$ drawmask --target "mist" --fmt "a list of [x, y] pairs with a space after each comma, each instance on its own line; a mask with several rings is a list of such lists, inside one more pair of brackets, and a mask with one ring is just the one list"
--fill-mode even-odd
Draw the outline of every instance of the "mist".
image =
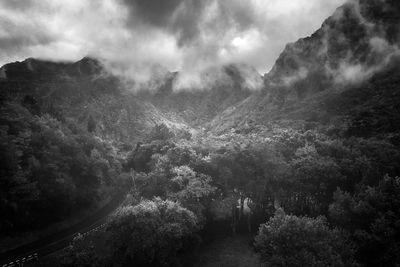
[[[310, 34], [321, 26], [322, 21], [338, 7], [344, 0], [325, 1], [319, 0], [306, 1], [274, 0], [265, 1], [253, 0], [245, 2], [237, 0], [229, 1], [206, 0], [201, 2], [192, 0], [176, 0], [166, 3], [160, 0], [145, 1], [141, 0], [129, 1], [116, 0], [96, 1], [80, 1], [76, 0], [66, 1], [13, 0], [0, 2], [0, 64], [32, 57], [50, 60], [77, 60], [85, 56], [89, 56], [99, 59], [112, 73], [123, 77], [128, 81], [135, 81], [135, 87], [145, 88], [150, 80], [171, 71], [180, 71], [179, 80], [176, 84], [178, 90], [192, 86], [204, 88], [208, 87], [207, 83], [199, 82], [204, 73], [232, 64], [253, 66], [261, 75], [270, 70], [286, 43]], [[252, 74], [245, 80], [253, 88], [260, 88], [259, 79]]]
[[[358, 0], [351, 0], [334, 12], [312, 36], [301, 39], [294, 43], [289, 43], [277, 61], [277, 63], [267, 76], [271, 86], [280, 86], [289, 87], [298, 82], [305, 80], [315, 80], [317, 76], [319, 80], [332, 81], [333, 85], [348, 85], [360, 83], [370, 78], [376, 73], [381, 71], [389, 65], [395, 57], [400, 56], [398, 37], [400, 33], [395, 21], [383, 23], [364, 11], [366, 3]], [[389, 1], [383, 1], [377, 0], [375, 4], [384, 6], [389, 5]]]

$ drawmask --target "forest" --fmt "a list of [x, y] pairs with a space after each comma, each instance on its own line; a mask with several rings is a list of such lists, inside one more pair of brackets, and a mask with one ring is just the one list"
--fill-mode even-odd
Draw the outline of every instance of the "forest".
[[[312, 34], [286, 46], [268, 73], [261, 76], [254, 66], [228, 61], [198, 73], [197, 88], [175, 88], [185, 74], [185, 70], [171, 72], [156, 63], [148, 83], [127, 79], [129, 72], [117, 73], [116, 65], [103, 58], [85, 57], [75, 62], [29, 58], [0, 67], [0, 263], [10, 267], [21, 263], [14, 260], [35, 256], [34, 266], [66, 267], [151, 266], [222, 266], [331, 267], [367, 266], [398, 267], [400, 263], [400, 3], [396, 0], [351, 0], [345, 2]], [[207, 7], [189, 0], [179, 1], [171, 9], [163, 21], [150, 12], [146, 23], [163, 23], [178, 17], [186, 5], [193, 5], [190, 12]], [[126, 0], [108, 4], [125, 5], [126, 15], [135, 8], [146, 8], [145, 2], [132, 8]], [[177, 24], [151, 27], [167, 30], [165, 34], [180, 35], [186, 31], [172, 31]], [[221, 9], [249, 12], [243, 5], [225, 7], [229, 1], [221, 1]], [[121, 29], [124, 36], [133, 33], [125, 29], [136, 21], [131, 17]], [[241, 12], [226, 13], [236, 22]], [[130, 67], [134, 60], [129, 58], [121, 67]], [[205, 30], [213, 29], [214, 21], [208, 21]], [[117, 49], [119, 60], [127, 56]], [[197, 52], [189, 56], [197, 64]], [[247, 43], [237, 36], [235, 44]], [[211, 44], [198, 53], [214, 49]], [[14, 2], [8, 10], [19, 7]], [[112, 20], [117, 25], [124, 18]], [[223, 20], [221, 27], [232, 22]], [[109, 15], [119, 9], [115, 5]], [[154, 8], [158, 1], [149, 1]], [[182, 22], [191, 21], [183, 16]]]
[[77, 237], [72, 244], [60, 257], [61, 266], [178, 266], [183, 264], [188, 251], [196, 249], [201, 240], [211, 238], [217, 234], [234, 235], [249, 233], [254, 235], [253, 247], [268, 266], [394, 266], [398, 262], [400, 193], [400, 178], [395, 175], [399, 172], [400, 149], [389, 140], [359, 137], [346, 138], [325, 134], [323, 130], [288, 130], [275, 126], [252, 135], [229, 134], [222, 137], [206, 135], [201, 137], [183, 139], [175, 138], [165, 125], [157, 125], [146, 143], [138, 144], [128, 156], [118, 180], [119, 184], [130, 188], [128, 199], [105, 228], [87, 237]]
[[[144, 134], [131, 137], [121, 134], [121, 139], [115, 139], [115, 131], [126, 131], [106, 123], [116, 123], [112, 116], [127, 117], [114, 113], [115, 103], [107, 104], [111, 97], [119, 99], [121, 95], [113, 90], [96, 93], [97, 101], [108, 111], [102, 118], [97, 115], [96, 108], [82, 112], [71, 111], [63, 98], [50, 100], [55, 104], [49, 106], [37, 95], [30, 95], [25, 89], [18, 92], [3, 90], [0, 116], [1, 208], [0, 228], [2, 237], [11, 237], [31, 231], [44, 229], [54, 223], [66, 220], [78, 212], [96, 208], [99, 202], [106, 201], [116, 194], [127, 194], [125, 201], [104, 226], [86, 235], [77, 235], [68, 247], [40, 262], [45, 266], [192, 266], [190, 255], [196, 254], [204, 246], [227, 236], [246, 236], [251, 249], [265, 266], [395, 266], [399, 262], [400, 158], [400, 146], [398, 128], [399, 115], [393, 111], [399, 105], [393, 92], [399, 83], [395, 67], [322, 103], [327, 112], [317, 118], [307, 109], [312, 119], [300, 120], [288, 117], [269, 121], [263, 124], [249, 123], [233, 128], [214, 127], [211, 123], [208, 128], [174, 127], [164, 116]], [[375, 88], [380, 88], [380, 102], [370, 100], [369, 95], [376, 94]], [[340, 113], [331, 108], [339, 104], [343, 107]], [[349, 99], [359, 99], [360, 104], [348, 103]]]

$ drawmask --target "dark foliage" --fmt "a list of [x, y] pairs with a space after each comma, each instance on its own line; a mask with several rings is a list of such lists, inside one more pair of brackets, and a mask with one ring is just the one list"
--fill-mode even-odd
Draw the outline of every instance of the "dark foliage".
[[20, 231], [43, 227], [53, 222], [63, 220], [75, 212], [92, 206], [105, 196], [103, 190], [106, 185], [113, 186], [114, 180], [113, 173], [117, 173], [121, 168], [119, 162], [109, 155], [108, 148], [85, 131], [79, 128], [73, 121], [61, 122], [47, 113], [39, 116], [32, 115], [30, 111], [16, 103], [7, 103], [1, 107], [0, 120], [0, 150], [1, 166], [0, 193], [1, 197], [0, 208], [2, 215], [0, 219], [0, 231], [2, 235]]
[[261, 225], [258, 234], [255, 239], [255, 246], [268, 266], [312, 266], [316, 267], [321, 266], [358, 266], [353, 257], [354, 252], [351, 246], [341, 232], [336, 229], [330, 229], [327, 224], [325, 219], [321, 217], [315, 219], [307, 217], [299, 217], [287, 215], [281, 210], [277, 210], [276, 215], [266, 223]]

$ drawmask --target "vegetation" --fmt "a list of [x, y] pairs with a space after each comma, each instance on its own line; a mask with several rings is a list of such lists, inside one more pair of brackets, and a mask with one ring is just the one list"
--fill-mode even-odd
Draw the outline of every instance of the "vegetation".
[[[51, 113], [34, 115], [31, 110], [17, 103], [8, 102], [2, 107], [0, 136], [1, 154], [1, 208], [2, 212], [1, 227], [3, 232], [27, 230], [66, 218], [75, 211], [92, 205], [105, 196], [107, 187], [129, 188], [131, 198], [110, 222], [106, 230], [98, 234], [107, 239], [107, 260], [83, 236], [75, 241], [62, 261], [68, 266], [82, 266], [89, 262], [102, 264], [111, 260], [114, 265], [138, 264], [142, 266], [179, 264], [186, 249], [193, 248], [200, 235], [217, 230], [233, 233], [253, 233], [262, 224], [255, 245], [263, 260], [270, 264], [297, 266], [316, 266], [320, 264], [343, 266], [360, 263], [371, 267], [383, 261], [387, 267], [398, 260], [398, 206], [395, 200], [399, 198], [398, 181], [400, 150], [394, 135], [369, 137], [350, 136], [338, 126], [330, 125], [311, 128], [304, 123], [290, 129], [279, 122], [266, 127], [260, 126], [241, 131], [218, 134], [199, 132], [189, 138], [173, 134], [166, 125], [156, 125], [143, 143], [137, 143], [127, 156], [125, 162], [118, 158], [109, 144], [95, 137], [94, 117], [89, 117], [87, 124], [78, 124], [71, 120], [59, 120]], [[277, 246], [272, 258], [269, 246], [277, 242], [289, 251], [283, 252]], [[278, 214], [273, 217], [276, 209], [282, 208], [288, 215]], [[287, 238], [294, 238], [291, 242], [283, 241]]]
[[[89, 235], [79, 236], [57, 257], [57, 264], [64, 266], [182, 266], [200, 243], [210, 241], [215, 234], [235, 236], [245, 234], [253, 238], [252, 244], [263, 262], [269, 266], [400, 266], [400, 171], [399, 60], [370, 52], [373, 38], [380, 38], [391, 47], [394, 41], [393, 29], [398, 19], [384, 20], [374, 30], [361, 21], [361, 13], [373, 20], [380, 11], [392, 18], [391, 10], [399, 10], [393, 0], [375, 1], [372, 9], [362, 0], [360, 10], [355, 10], [356, 2], [344, 5], [340, 12], [326, 21], [322, 29], [311, 36], [287, 47], [270, 74], [266, 75], [264, 91], [251, 93], [236, 83], [207, 91], [173, 93], [168, 86], [172, 79], [158, 92], [134, 96], [119, 90], [121, 84], [111, 77], [105, 78], [97, 70], [95, 74], [69, 76], [73, 68], [67, 64], [49, 64], [50, 71], [39, 71], [47, 63], [31, 60], [30, 65], [15, 63], [8, 66], [7, 81], [0, 80], [0, 232], [3, 236], [43, 227], [52, 222], [64, 220], [74, 212], [94, 205], [118, 189], [129, 192], [125, 202], [110, 219], [105, 228]], [[380, 72], [355, 85], [337, 82], [333, 72], [349, 64], [373, 69], [377, 57], [377, 65], [385, 65]], [[295, 78], [304, 67], [309, 70], [306, 78]], [[236, 77], [235, 68], [227, 68], [229, 76]], [[258, 263], [247, 259], [253, 255], [247, 250], [245, 262]], [[295, 81], [292, 85], [281, 85], [291, 78]]]
[[255, 246], [262, 256], [268, 266], [358, 266], [353, 257], [353, 250], [341, 233], [335, 229], [329, 229], [324, 218], [320, 217], [315, 219], [307, 217], [301, 217], [286, 215], [280, 208], [274, 216], [265, 224], [261, 224], [258, 234], [255, 239]]
[[121, 164], [117, 158], [113, 156], [107, 143], [99, 141], [72, 121], [66, 121], [62, 122], [48, 114], [34, 115], [25, 108], [15, 103], [8, 103], [3, 106], [0, 115], [0, 174], [0, 193], [1, 197], [0, 210], [2, 215], [0, 219], [0, 231], [1, 235], [43, 227], [53, 222], [66, 219], [74, 212], [90, 207], [108, 196], [111, 188], [115, 186], [115, 175], [122, 170]]
[[[398, 178], [384, 177], [385, 172], [391, 175], [398, 173], [399, 148], [388, 139], [356, 137], [347, 138], [329, 134], [327, 128], [307, 130], [301, 128], [288, 130], [277, 124], [272, 127], [255, 129], [249, 133], [231, 133], [215, 136], [211, 133], [193, 136], [190, 140], [172, 137], [160, 139], [156, 137], [145, 144], [140, 144], [128, 155], [123, 176], [131, 188], [131, 204], [121, 210], [139, 210], [153, 202], [168, 201], [191, 213], [197, 224], [187, 235], [192, 239], [199, 235], [204, 238], [206, 234], [215, 231], [230, 233], [252, 233], [261, 226], [254, 244], [264, 261], [273, 266], [357, 266], [361, 264], [374, 267], [378, 262], [385, 262], [387, 266], [398, 261], [398, 206], [394, 200], [398, 198]], [[121, 241], [124, 248], [137, 243], [131, 229], [118, 226], [121, 232], [114, 238], [115, 246]], [[178, 253], [182, 243], [176, 242], [177, 247], [172, 254], [180, 257], [164, 258], [168, 264], [178, 264], [182, 255]], [[133, 221], [131, 212], [121, 212], [109, 224], [115, 226], [126, 215], [126, 222]], [[127, 253], [117, 258], [145, 266], [142, 256], [130, 257]], [[157, 213], [146, 218], [156, 217], [163, 222], [163, 215]], [[151, 258], [150, 254], [145, 257], [150, 267]], [[137, 223], [134, 229], [138, 229], [145, 223]]]
[[361, 262], [368, 266], [376, 266], [380, 265], [389, 266], [393, 266], [400, 261], [399, 255], [400, 247], [399, 237], [400, 229], [400, 218], [399, 214], [400, 206], [400, 178], [386, 176], [375, 186], [362, 188], [357, 194], [352, 196], [345, 192], [338, 190], [334, 195], [335, 200], [330, 207], [330, 214], [332, 219], [335, 223], [348, 231], [358, 246], [358, 255]]
[[109, 225], [107, 230], [111, 233], [110, 248], [115, 266], [127, 266], [131, 265], [148, 266], [176, 266], [177, 258], [178, 253], [188, 249], [193, 242], [195, 242], [194, 235], [198, 226], [197, 218], [192, 212], [182, 207], [178, 203], [167, 200], [165, 201], [157, 198], [151, 201], [147, 199], [134, 206], [128, 206], [120, 209]]

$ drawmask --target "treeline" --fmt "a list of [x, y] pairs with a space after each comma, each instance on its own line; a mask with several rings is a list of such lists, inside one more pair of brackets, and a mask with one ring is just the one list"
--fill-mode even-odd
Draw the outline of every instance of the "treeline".
[[[190, 140], [176, 138], [169, 134], [165, 134], [165, 127], [159, 126], [154, 138], [145, 144], [139, 144], [129, 155], [124, 165], [125, 172], [119, 176], [120, 183], [131, 186], [131, 198], [127, 205], [114, 217], [105, 231], [97, 234], [106, 236], [110, 242], [103, 246], [108, 251], [100, 256], [92, 251], [100, 264], [119, 266], [137, 265], [144, 266], [176, 265], [191, 243], [194, 247], [198, 236], [209, 231], [227, 229], [232, 233], [259, 231], [254, 244], [265, 262], [273, 266], [390, 266], [399, 262], [399, 223], [400, 197], [399, 174], [400, 149], [388, 139], [342, 138], [311, 130], [289, 130], [276, 127], [267, 131], [241, 136], [233, 133], [220, 137], [211, 136], [195, 137]], [[78, 238], [62, 261], [66, 266], [78, 266], [87, 251], [88, 240]], [[166, 205], [171, 207], [168, 212], [164, 211]], [[85, 257], [89, 262], [93, 257]]]
[[[115, 184], [115, 179], [122, 168], [111, 146], [90, 134], [85, 124], [78, 124], [74, 120], [65, 118], [61, 120], [52, 112], [35, 112], [23, 103], [27, 101], [3, 101], [1, 106], [0, 117], [0, 235], [4, 236], [23, 231], [42, 228], [54, 222], [64, 220], [76, 212], [91, 207], [109, 196]], [[89, 121], [89, 128], [93, 128], [93, 121]]]

